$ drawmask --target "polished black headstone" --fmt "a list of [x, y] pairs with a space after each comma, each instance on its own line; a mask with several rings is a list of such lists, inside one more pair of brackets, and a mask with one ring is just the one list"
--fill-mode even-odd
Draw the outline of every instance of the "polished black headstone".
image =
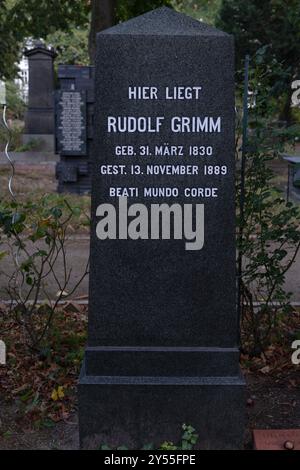
[[[234, 46], [232, 37], [209, 26], [163, 7], [98, 34], [95, 91], [95, 138], [92, 194], [91, 258], [88, 341], [79, 387], [80, 436], [82, 447], [92, 447], [102, 442], [124, 444], [136, 448], [149, 441], [176, 440], [183, 422], [193, 424], [200, 436], [200, 448], [237, 448], [241, 446], [243, 434], [243, 381], [239, 375], [235, 275], [234, 135]], [[201, 249], [186, 250], [186, 239], [154, 239], [150, 238], [150, 212], [154, 204], [178, 204], [184, 213], [186, 205], [203, 205], [204, 217], [204, 243]], [[120, 196], [128, 196], [126, 205], [143, 204], [149, 212], [149, 239], [122, 239], [118, 223]], [[97, 235], [98, 224], [101, 219], [98, 209], [103, 203], [115, 206], [117, 217], [116, 239], [100, 240]], [[155, 197], [159, 189], [166, 195]], [[116, 172], [108, 173], [115, 164]], [[140, 100], [139, 91], [145, 95]]]

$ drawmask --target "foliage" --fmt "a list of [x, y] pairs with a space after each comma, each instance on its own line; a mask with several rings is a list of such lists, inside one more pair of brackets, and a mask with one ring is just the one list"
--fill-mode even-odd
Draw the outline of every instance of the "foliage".
[[[19, 433], [21, 429], [37, 429], [53, 427], [56, 422], [68, 419], [76, 406], [77, 400], [77, 386], [78, 376], [83, 356], [83, 351], [86, 340], [87, 314], [87, 306], [81, 306], [66, 302], [57, 309], [46, 343], [40, 349], [38, 356], [24, 346], [24, 331], [22, 325], [13, 318], [2, 304], [0, 308], [0, 334], [7, 346], [7, 366], [0, 368], [0, 392], [5, 400], [14, 404], [14, 419]], [[7, 419], [0, 422], [0, 437], [3, 432], [11, 429]]]
[[[176, 444], [170, 441], [165, 441], [159, 446], [158, 450], [192, 450], [197, 443], [198, 439], [198, 435], [194, 427], [190, 425], [184, 424], [182, 426], [182, 434], [180, 443]], [[143, 446], [140, 450], [153, 450], [154, 446], [151, 442]], [[106, 444], [99, 445], [99, 450], [114, 450]], [[128, 450], [127, 446], [122, 445], [116, 448], [116, 450]]]
[[23, 143], [22, 140], [18, 146], [17, 144], [14, 148], [10, 143], [10, 150], [14, 150], [17, 152], [28, 152], [33, 150], [37, 150], [43, 145], [43, 141], [42, 139], [38, 139], [32, 138], [27, 141], [29, 142]]
[[0, 66], [0, 80], [4, 78], [13, 78], [16, 74], [16, 68], [15, 63], [19, 55], [19, 43], [15, 36], [15, 32], [9, 24], [9, 9], [6, 2], [2, 0], [0, 2], [0, 41], [1, 45]]
[[282, 108], [282, 114], [284, 119], [290, 119], [290, 88], [293, 78], [299, 75], [300, 69], [300, 52], [299, 48], [300, 34], [300, 0], [290, 0], [286, 2], [279, 0], [223, 0], [216, 23], [217, 27], [234, 35], [235, 41], [237, 64], [239, 70], [246, 54], [254, 55], [262, 46], [268, 46], [265, 57], [266, 63], [271, 64], [274, 57], [280, 66], [269, 76], [277, 84], [272, 90], [275, 96], [286, 98]]
[[[91, 14], [91, 2], [87, 0], [1, 0], [0, 4], [0, 39], [1, 45], [0, 68], [0, 78], [14, 78], [17, 74], [17, 64], [26, 38], [42, 38], [58, 47], [59, 57], [58, 62], [87, 64], [89, 62], [87, 51], [87, 32]], [[132, 17], [163, 5], [171, 6], [170, 0], [123, 0], [118, 3], [116, 21], [124, 21]]]
[[89, 8], [89, 2], [80, 0], [2, 0], [0, 4], [0, 39], [1, 45], [0, 68], [0, 78], [11, 78], [15, 76], [17, 72], [15, 63], [17, 62], [24, 39], [29, 37], [36, 38], [45, 38], [48, 34], [53, 33], [59, 30], [64, 31], [70, 31], [73, 27], [86, 25]]
[[204, 22], [210, 24], [214, 25], [217, 13], [220, 7], [221, 0], [197, 0], [197, 2], [193, 0], [173, 0], [172, 4], [173, 4], [174, 8], [179, 11]]
[[[242, 339], [244, 349], [258, 354], [268, 346], [274, 334], [278, 334], [278, 327], [282, 317], [286, 318], [291, 310], [290, 301], [291, 294], [286, 292], [284, 287], [285, 275], [295, 259], [300, 246], [300, 234], [299, 227], [300, 215], [299, 208], [290, 202], [286, 203], [279, 190], [274, 187], [274, 172], [271, 167], [271, 162], [277, 159], [286, 142], [292, 142], [299, 131], [299, 127], [281, 128], [272, 121], [274, 103], [269, 98], [271, 90], [269, 73], [273, 73], [276, 63], [270, 72], [264, 62], [264, 48], [254, 56], [251, 62], [250, 73], [250, 88], [256, 97], [255, 105], [249, 109], [249, 125], [250, 129], [248, 143], [246, 151], [245, 188], [245, 197], [244, 214], [238, 213], [238, 225], [242, 232], [242, 236], [239, 240], [239, 248], [243, 258], [241, 316], [243, 334]], [[238, 173], [237, 190], [237, 204], [240, 200], [241, 181]], [[237, 151], [237, 167], [240, 168], [241, 158], [240, 152]], [[237, 146], [239, 146], [239, 137], [237, 137]]]
[[167, 441], [161, 444], [160, 448], [162, 450], [192, 450], [196, 444], [198, 440], [198, 434], [197, 434], [195, 429], [190, 425], [183, 424], [182, 427], [183, 433], [181, 439], [181, 443], [177, 445], [173, 445], [175, 444]]
[[12, 81], [7, 81], [5, 85], [6, 87], [6, 99], [10, 118], [22, 120], [24, 117], [26, 106], [21, 96], [20, 97], [20, 92], [18, 86]]
[[89, 65], [88, 44], [88, 32], [87, 28], [77, 28], [79, 27], [71, 29], [70, 31], [64, 31], [58, 30], [48, 35], [45, 40], [46, 44], [52, 45], [58, 54], [58, 58], [55, 62], [56, 64], [60, 63], [62, 64]]
[[290, 65], [294, 69], [299, 70], [299, 61], [300, 55], [298, 46], [300, 38], [300, 4], [298, 0], [289, 0], [289, 2], [284, 2], [281, 0], [268, 0], [263, 2], [259, 0], [223, 0], [218, 16], [217, 23], [218, 27], [234, 35], [235, 39], [236, 51], [239, 66], [241, 65], [244, 58], [245, 54], [255, 54], [262, 46], [271, 45], [270, 53], [274, 54], [279, 63], [287, 62], [286, 66]]
[[[18, 121], [14, 121], [12, 125], [10, 125], [10, 142], [9, 147], [11, 151], [15, 151], [20, 149], [21, 147], [22, 149], [22, 137], [24, 129], [24, 128], [23, 124]], [[0, 150], [3, 151], [6, 145], [8, 136], [7, 131], [4, 127], [0, 127]]]
[[[0, 37], [2, 48], [2, 53], [0, 59], [0, 78], [14, 78], [17, 74], [17, 63], [23, 48], [24, 41], [28, 38], [43, 38], [45, 42], [53, 45], [58, 51], [58, 62], [63, 63], [87, 65], [90, 61], [88, 55], [88, 26], [91, 15], [91, 2], [87, 0], [1, 0], [0, 5]], [[124, 21], [158, 7], [164, 6], [173, 7], [183, 12], [212, 23], [220, 0], [200, 1], [196, 3], [191, 1], [185, 2], [178, 0], [123, 0], [117, 2], [117, 6], [115, 18], [116, 22]]]
[[[72, 270], [69, 266], [67, 254], [68, 227], [81, 209], [71, 206], [67, 201], [54, 195], [46, 195], [37, 202], [29, 202], [19, 203], [14, 201], [9, 203], [3, 203], [0, 209], [0, 233], [2, 244], [7, 249], [1, 253], [10, 257], [13, 267], [13, 274], [3, 273], [8, 279], [7, 289], [11, 302], [11, 313], [23, 328], [25, 341], [32, 350], [38, 351], [50, 330], [57, 307], [60, 301], [69, 297], [76, 289], [88, 271], [88, 262], [75, 282], [71, 281]], [[55, 285], [57, 289], [56, 300], [52, 298], [49, 289], [50, 284]], [[40, 297], [47, 300], [46, 304], [39, 306]]]
[[[24, 117], [26, 106], [22, 98], [21, 98], [18, 86], [12, 81], [7, 81], [5, 84], [6, 92], [7, 114], [7, 118], [10, 122], [10, 149], [15, 150], [19, 149], [22, 145], [22, 141], [23, 125], [22, 121]], [[7, 131], [4, 126], [0, 126], [0, 150], [3, 150], [7, 142]]]
[[171, 0], [123, 0], [118, 2], [117, 6], [116, 17], [117, 21], [125, 21], [129, 20], [129, 19], [147, 12], [147, 11], [164, 6], [172, 7], [172, 3]]

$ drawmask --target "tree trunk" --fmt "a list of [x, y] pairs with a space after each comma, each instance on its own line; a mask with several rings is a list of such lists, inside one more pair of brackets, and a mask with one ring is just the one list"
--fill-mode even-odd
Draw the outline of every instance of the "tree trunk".
[[279, 116], [279, 120], [283, 122], [287, 128], [291, 124], [292, 118], [291, 99], [293, 91], [290, 86], [289, 84], [287, 93], [284, 102], [283, 107], [281, 111]]
[[96, 33], [115, 25], [116, 16], [115, 12], [116, 10], [117, 0], [91, 0], [91, 23], [89, 37], [89, 51], [90, 61], [92, 65], [95, 61], [96, 47]]

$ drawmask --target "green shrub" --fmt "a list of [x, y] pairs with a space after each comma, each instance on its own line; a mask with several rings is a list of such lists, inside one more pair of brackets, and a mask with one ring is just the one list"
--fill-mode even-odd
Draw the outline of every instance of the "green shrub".
[[[2, 244], [2, 256], [9, 256], [13, 270], [12, 274], [2, 273], [7, 279], [7, 291], [11, 300], [10, 311], [24, 330], [26, 342], [32, 350], [38, 350], [41, 344], [45, 345], [45, 340], [49, 331], [60, 300], [70, 297], [88, 272], [89, 262], [82, 268], [76, 281], [71, 281], [71, 269], [67, 252], [68, 229], [74, 218], [78, 221], [78, 214], [80, 208], [71, 206], [65, 199], [51, 195], [46, 195], [38, 201], [21, 203], [15, 201], [4, 203], [0, 207], [0, 240]], [[54, 300], [49, 291], [49, 285], [58, 291]], [[41, 298], [48, 300], [45, 305], [38, 305]]]
[[244, 214], [240, 213], [239, 208], [241, 193], [241, 157], [240, 150], [241, 120], [238, 121], [239, 126], [237, 138], [237, 187], [238, 227], [240, 231], [238, 237], [238, 247], [242, 256], [243, 264], [241, 279], [241, 303], [242, 345], [245, 352], [259, 354], [268, 346], [275, 336], [280, 335], [282, 321], [287, 320], [291, 307], [290, 301], [291, 295], [285, 288], [285, 276], [293, 263], [300, 247], [300, 233], [299, 229], [300, 215], [299, 207], [290, 202], [288, 203], [274, 183], [274, 172], [271, 167], [271, 162], [277, 159], [286, 144], [294, 144], [296, 135], [300, 132], [299, 126], [283, 127], [273, 120], [275, 102], [270, 100], [272, 83], [270, 73], [275, 73], [276, 60], [271, 71], [264, 65], [264, 48], [252, 58], [250, 63], [249, 88], [256, 94], [256, 104], [249, 109], [249, 136], [246, 150], [245, 171], [245, 195]]

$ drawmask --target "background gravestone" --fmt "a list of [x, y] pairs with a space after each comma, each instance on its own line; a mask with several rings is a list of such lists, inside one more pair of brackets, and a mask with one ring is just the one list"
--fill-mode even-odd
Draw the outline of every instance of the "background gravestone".
[[93, 134], [94, 92], [94, 66], [58, 65], [58, 78], [59, 88], [55, 93], [55, 141], [56, 151], [60, 156], [60, 161], [56, 166], [56, 177], [58, 180], [58, 192], [68, 192], [81, 194], [90, 192], [91, 186], [91, 163], [90, 156]]
[[[79, 406], [81, 447], [97, 447], [102, 443], [114, 446], [123, 444], [135, 449], [151, 441], [156, 445], [166, 440], [178, 441], [183, 423], [192, 424], [199, 434], [199, 447], [214, 449], [242, 447], [244, 418], [244, 382], [239, 373], [238, 333], [236, 307], [235, 260], [234, 147], [234, 53], [233, 38], [225, 33], [163, 7], [98, 34], [95, 80], [95, 138], [92, 192], [91, 260], [88, 341], [79, 386]], [[97, 222], [96, 209], [101, 203], [109, 203], [118, 208], [118, 197], [114, 197], [111, 188], [137, 188], [127, 204], [142, 203], [150, 209], [153, 203], [204, 204], [205, 218], [204, 247], [199, 251], [185, 251], [184, 240], [118, 239], [99, 240], [96, 235]], [[116, 116], [164, 118], [159, 132], [108, 132], [108, 118]], [[195, 165], [199, 174], [187, 175], [147, 175], [147, 165]], [[177, 120], [200, 116], [204, 122], [220, 122], [219, 132], [214, 126], [204, 126], [199, 133], [185, 127], [175, 133], [170, 124], [174, 115]], [[171, 91], [178, 87], [202, 87], [199, 96], [188, 99], [166, 99], [166, 86]], [[157, 99], [128, 99], [128, 88], [134, 86], [157, 87]], [[144, 188], [178, 188], [178, 197], [145, 197]], [[126, 174], [101, 175], [101, 165], [126, 165]], [[157, 155], [155, 148], [161, 146], [183, 148], [183, 155]], [[202, 196], [192, 198], [184, 193], [191, 188], [202, 189]], [[120, 156], [116, 150], [117, 146], [125, 146]], [[132, 146], [135, 153], [127, 155], [128, 146]], [[149, 148], [143, 156], [141, 147]], [[213, 187], [216, 197], [212, 197]]]
[[50, 151], [54, 150], [53, 140], [54, 132], [54, 67], [53, 62], [56, 54], [53, 48], [47, 48], [41, 41], [36, 41], [31, 49], [26, 50], [24, 54], [28, 59], [29, 74], [28, 107], [25, 116], [25, 132], [23, 136], [24, 144], [34, 139], [38, 140], [40, 149]]

